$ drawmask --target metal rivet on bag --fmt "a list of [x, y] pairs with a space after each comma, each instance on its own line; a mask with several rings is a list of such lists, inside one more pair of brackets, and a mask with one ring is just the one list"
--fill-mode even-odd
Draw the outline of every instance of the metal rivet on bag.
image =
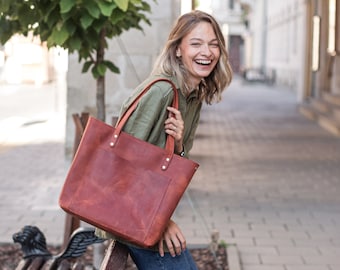
[[119, 136], [116, 134], [115, 133], [114, 138], [117, 138]]
[[110, 146], [113, 147], [114, 146], [114, 142], [110, 142]]
[[170, 160], [170, 158], [166, 158], [166, 161], [169, 162]]
[[165, 170], [166, 168], [166, 166], [164, 164], [162, 167], [162, 170]]

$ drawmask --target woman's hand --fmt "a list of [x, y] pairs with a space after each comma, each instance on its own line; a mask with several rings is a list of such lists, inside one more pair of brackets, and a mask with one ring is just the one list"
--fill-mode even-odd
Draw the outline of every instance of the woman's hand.
[[186, 249], [186, 241], [180, 229], [176, 223], [171, 220], [170, 220], [166, 229], [162, 237], [159, 242], [159, 252], [160, 256], [164, 257], [164, 243], [166, 244], [171, 255], [171, 256], [175, 257], [176, 255], [180, 255], [182, 251]]
[[184, 122], [182, 118], [181, 113], [180, 111], [172, 107], [168, 107], [167, 109], [169, 112], [169, 116], [166, 120], [165, 123], [165, 132], [169, 135], [173, 136], [175, 140], [175, 152], [180, 153], [183, 149], [183, 144], [184, 126]]

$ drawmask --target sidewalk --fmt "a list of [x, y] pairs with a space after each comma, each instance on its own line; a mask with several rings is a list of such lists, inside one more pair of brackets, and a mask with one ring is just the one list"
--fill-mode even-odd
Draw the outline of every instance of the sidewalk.
[[[174, 218], [182, 228], [189, 244], [196, 245], [209, 243], [211, 230], [219, 230], [220, 240], [230, 244], [236, 244], [239, 252], [243, 270], [340, 270], [340, 139], [328, 134], [316, 124], [304, 118], [298, 113], [294, 94], [288, 90], [256, 84], [244, 84], [236, 78], [231, 87], [227, 90], [221, 103], [203, 108], [200, 124], [191, 157], [202, 165], [192, 182], [189, 190], [178, 207]], [[19, 124], [6, 131], [8, 136], [0, 140], [0, 162], [1, 166], [0, 183], [0, 242], [12, 242], [11, 235], [27, 224], [35, 224], [44, 231], [48, 244], [60, 244], [63, 237], [64, 215], [57, 205], [57, 200], [68, 166], [64, 160], [63, 149], [62, 119], [59, 115], [51, 114], [44, 120], [25, 125]]]
[[[302, 117], [297, 111], [295, 96], [289, 90], [255, 84], [244, 84], [237, 79], [226, 93], [222, 102], [216, 106], [206, 107], [202, 114], [202, 122], [199, 128], [192, 155], [201, 165], [197, 175], [192, 184], [189, 192], [197, 209], [201, 212], [209, 229], [217, 229], [220, 233], [220, 238], [230, 244], [237, 243], [243, 270], [340, 270], [340, 139], [328, 134], [314, 123]], [[191, 212], [190, 208], [184, 206], [178, 211], [193, 242], [202, 242], [206, 234], [199, 221]]]
[[58, 110], [59, 105], [56, 100], [55, 85], [51, 84], [40, 87], [36, 87], [32, 85], [0, 85], [0, 164], [1, 168], [0, 181], [0, 243], [12, 242], [12, 235], [26, 225], [36, 225], [43, 230], [49, 244], [60, 244], [63, 238], [64, 216], [57, 203], [59, 192], [66, 173], [68, 164], [64, 159], [64, 117]]

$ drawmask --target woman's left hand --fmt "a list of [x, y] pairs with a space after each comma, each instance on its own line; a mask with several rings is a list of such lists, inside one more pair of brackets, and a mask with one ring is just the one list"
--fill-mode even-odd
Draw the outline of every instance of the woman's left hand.
[[176, 255], [180, 255], [182, 251], [186, 249], [186, 241], [180, 229], [176, 223], [171, 220], [170, 220], [166, 229], [162, 237], [159, 242], [159, 252], [160, 256], [164, 257], [164, 243], [166, 244], [171, 256], [175, 257]]
[[165, 132], [169, 135], [173, 136], [175, 140], [175, 150], [178, 154], [179, 153], [183, 150], [183, 144], [184, 126], [184, 122], [182, 118], [181, 113], [180, 111], [172, 107], [168, 107], [167, 109], [169, 112], [169, 117], [166, 119], [165, 124]]

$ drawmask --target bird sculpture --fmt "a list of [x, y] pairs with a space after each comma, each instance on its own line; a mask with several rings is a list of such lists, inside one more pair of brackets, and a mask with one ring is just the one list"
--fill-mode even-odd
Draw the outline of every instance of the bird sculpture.
[[106, 240], [98, 237], [94, 234], [94, 228], [79, 228], [73, 232], [67, 246], [61, 253], [54, 255], [48, 250], [45, 237], [38, 227], [34, 226], [27, 226], [29, 225], [23, 227], [21, 231], [13, 234], [13, 241], [20, 244], [23, 254], [23, 258], [15, 270], [31, 269], [34, 270], [45, 269], [43, 270], [69, 269], [66, 263], [62, 266], [64, 261], [80, 257], [86, 252], [88, 246], [96, 243], [100, 243]]

